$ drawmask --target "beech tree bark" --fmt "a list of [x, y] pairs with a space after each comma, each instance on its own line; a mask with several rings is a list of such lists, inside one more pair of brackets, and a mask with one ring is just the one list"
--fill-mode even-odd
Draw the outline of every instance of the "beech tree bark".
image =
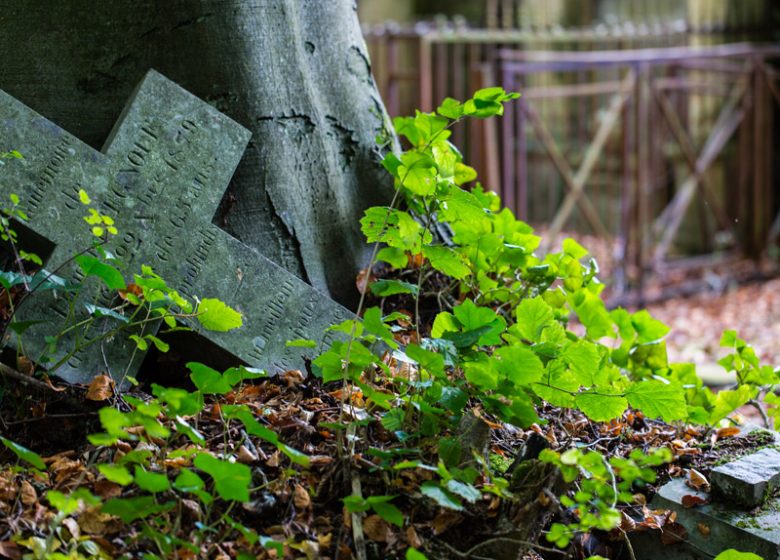
[[32, 0], [0, 0], [0, 87], [95, 148], [101, 147], [131, 92], [148, 69], [153, 68], [215, 106], [252, 131], [253, 138], [214, 221], [233, 235], [348, 306], [356, 301], [355, 273], [366, 264], [367, 250], [357, 222], [367, 206], [388, 202], [392, 187], [381, 165], [374, 137], [385, 130], [386, 114], [374, 83], [353, 0], [103, 0], [47, 2]]

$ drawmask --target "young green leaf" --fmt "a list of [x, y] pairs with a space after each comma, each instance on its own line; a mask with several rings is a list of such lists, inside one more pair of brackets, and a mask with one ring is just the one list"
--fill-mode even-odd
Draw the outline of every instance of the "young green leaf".
[[243, 319], [240, 313], [220, 300], [211, 298], [206, 298], [200, 301], [197, 311], [197, 317], [202, 326], [209, 330], [217, 332], [225, 332], [239, 328], [243, 325]]
[[10, 440], [0, 436], [0, 441], [20, 459], [28, 463], [39, 470], [46, 470], [46, 466], [41, 456], [27, 448]]
[[232, 463], [228, 461], [218, 459], [207, 453], [199, 453], [194, 460], [195, 467], [210, 475], [214, 481], [217, 493], [224, 499], [245, 502], [249, 501], [249, 488], [251, 481], [251, 471], [248, 466], [240, 463]]

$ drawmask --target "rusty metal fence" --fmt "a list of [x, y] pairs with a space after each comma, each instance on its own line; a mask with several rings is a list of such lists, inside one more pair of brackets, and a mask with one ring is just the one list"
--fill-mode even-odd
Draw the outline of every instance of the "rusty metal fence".
[[640, 287], [650, 271], [710, 262], [736, 253], [759, 255], [780, 232], [776, 189], [772, 183], [778, 74], [773, 65], [780, 57], [780, 47], [740, 44], [692, 47], [689, 29], [657, 26], [638, 34], [635, 28], [554, 32], [419, 27], [411, 32], [388, 28], [368, 34], [378, 84], [391, 114], [407, 114], [415, 107], [430, 111], [445, 95], [463, 99], [480, 87], [499, 84], [524, 95], [502, 119], [474, 122], [454, 132], [454, 138], [487, 186], [500, 193], [506, 205], [521, 218], [546, 228], [551, 239], [561, 230], [589, 232], [610, 240], [614, 246], [615, 282], [618, 292], [630, 286]]
[[[706, 262], [738, 252], [757, 256], [780, 228], [773, 177], [774, 105], [780, 102], [776, 73], [771, 64], [780, 57], [780, 47], [737, 44], [698, 48], [685, 47], [597, 52], [525, 52], [504, 50], [499, 53], [502, 85], [524, 93], [519, 103], [509, 109], [501, 125], [502, 165], [499, 187], [506, 204], [525, 220], [547, 223], [550, 238], [573, 224], [585, 226], [600, 237], [614, 239], [619, 283], [640, 285], [649, 272], [675, 266]], [[544, 118], [546, 104], [562, 98], [586, 116], [577, 119], [569, 137], [551, 130], [550, 119]], [[541, 74], [557, 77], [556, 83], [539, 85], [537, 79]]]

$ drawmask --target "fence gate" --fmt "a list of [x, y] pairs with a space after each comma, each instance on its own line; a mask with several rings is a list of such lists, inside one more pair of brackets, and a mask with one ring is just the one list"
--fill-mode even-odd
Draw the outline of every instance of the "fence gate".
[[501, 50], [497, 59], [503, 87], [523, 94], [499, 124], [501, 149], [501, 193], [505, 203], [525, 221], [548, 224], [547, 239], [554, 240], [562, 230], [584, 229], [614, 241], [617, 291], [631, 284], [640, 288], [647, 273], [724, 258], [738, 251], [756, 256], [780, 233], [780, 214], [775, 218], [772, 178], [773, 105], [780, 100], [776, 71], [769, 64], [780, 56], [780, 47], [737, 44], [701, 48], [683, 47], [614, 51], [564, 52]]

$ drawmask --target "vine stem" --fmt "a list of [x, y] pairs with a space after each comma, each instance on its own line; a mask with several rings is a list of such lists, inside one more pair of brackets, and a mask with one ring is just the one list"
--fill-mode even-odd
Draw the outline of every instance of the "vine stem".
[[[349, 361], [358, 323], [354, 322], [351, 329], [343, 362], [342, 389], [340, 403], [339, 423], [344, 425], [345, 406], [348, 401], [351, 403], [352, 390], [349, 381]], [[359, 318], [364, 309], [371, 272], [375, 263], [381, 241], [374, 242], [367, 269], [367, 274], [364, 285], [360, 285], [360, 297], [355, 317]], [[407, 169], [406, 175], [399, 180], [399, 184], [390, 203], [389, 208], [394, 209], [399, 200], [403, 183], [411, 170]], [[461, 121], [462, 117], [453, 121], [436, 134], [423, 146], [422, 150], [429, 148], [439, 135]], [[337, 448], [339, 457], [343, 457], [346, 448], [342, 429], [338, 431]], [[354, 454], [354, 437], [349, 443], [349, 454]], [[387, 213], [381, 227], [381, 231], [385, 230], [389, 216]], [[419, 302], [419, 289], [415, 300]], [[420, 321], [418, 316], [415, 321]]]

